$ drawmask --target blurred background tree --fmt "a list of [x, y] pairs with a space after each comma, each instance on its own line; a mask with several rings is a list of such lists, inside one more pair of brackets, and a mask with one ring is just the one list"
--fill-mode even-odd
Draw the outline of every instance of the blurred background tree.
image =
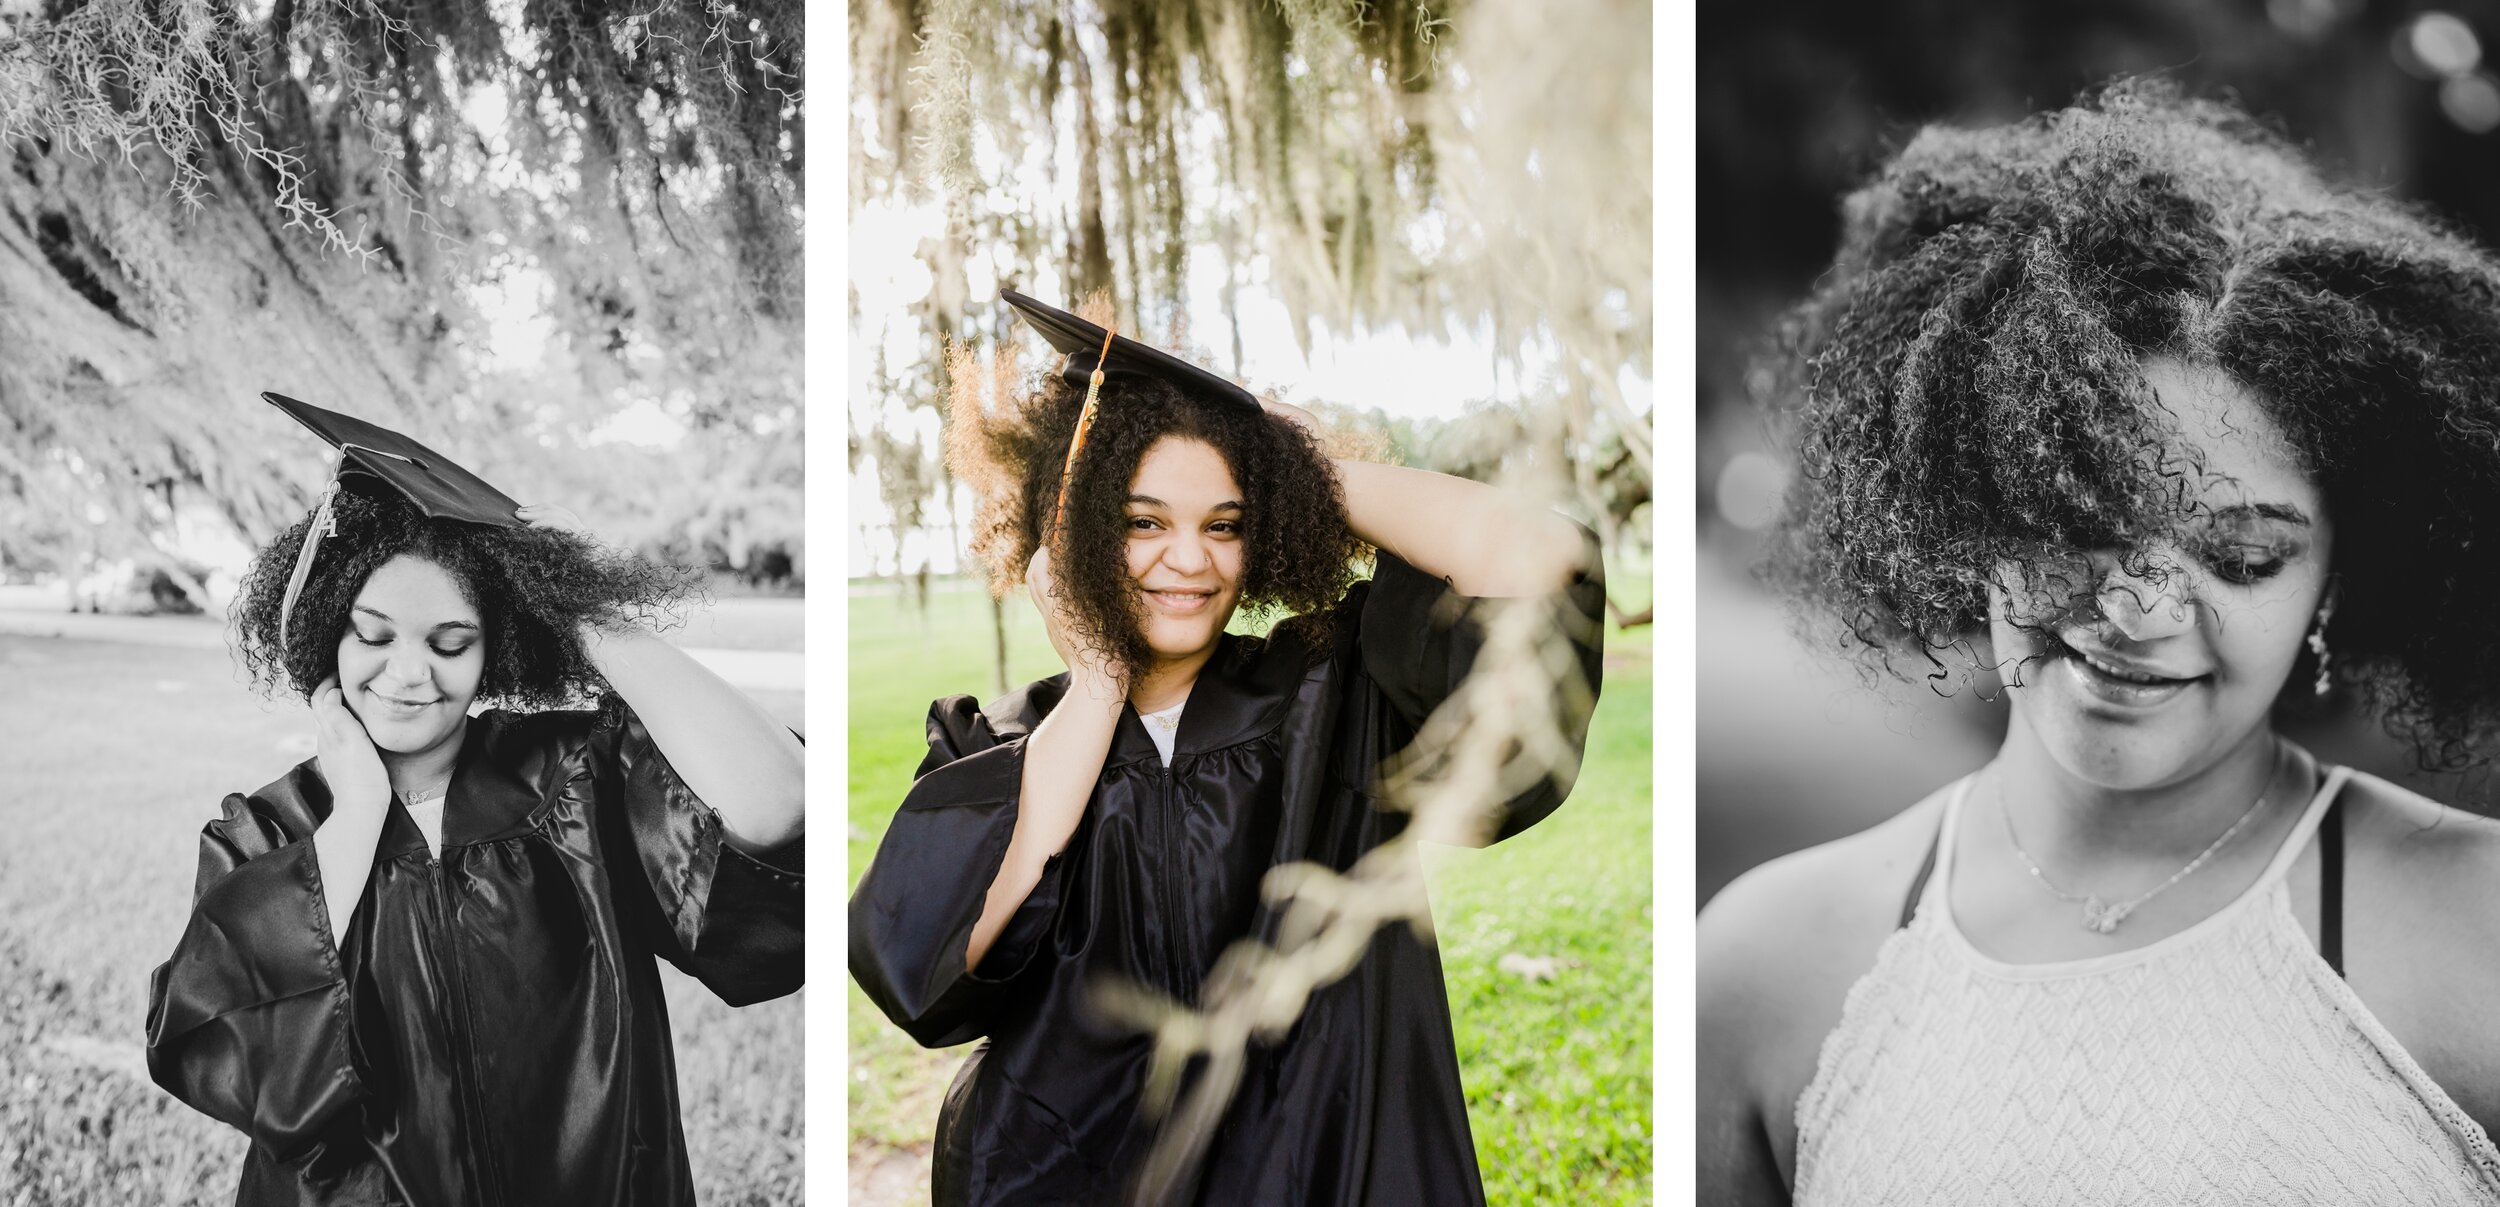
[[[2500, 5], [2364, 0], [2135, 0], [1994, 4], [1971, 0], [1831, 4], [1822, 0], [1705, 0], [1698, 17], [1697, 172], [1699, 626], [1699, 888], [1702, 901], [1753, 863], [1871, 825], [1988, 758], [2002, 732], [2003, 709], [1966, 693], [1948, 701], [1914, 686], [1870, 694], [1836, 658], [1801, 648], [1748, 576], [1786, 477], [1750, 371], [1777, 314], [1808, 291], [1836, 249], [1841, 198], [1927, 122], [1982, 127], [2056, 107], [2113, 76], [2159, 72], [2197, 91], [2229, 97], [2305, 146], [2329, 173], [2420, 202], [2490, 246], [2500, 235], [2500, 85], [2482, 49], [2500, 30]], [[2295, 732], [2315, 750], [2470, 805], [2490, 806], [2488, 777], [2421, 777], [2367, 719], [2345, 715]]]
[[326, 474], [326, 449], [256, 398], [271, 389], [408, 430], [523, 499], [566, 502], [611, 539], [771, 585], [803, 579], [801, 413], [802, 5], [762, 0], [646, 5], [528, 0], [323, 0], [174, 4], [137, 0], [7, 0], [0, 11], [0, 398], [0, 573], [78, 575], [100, 559], [129, 559], [191, 575], [300, 517]]

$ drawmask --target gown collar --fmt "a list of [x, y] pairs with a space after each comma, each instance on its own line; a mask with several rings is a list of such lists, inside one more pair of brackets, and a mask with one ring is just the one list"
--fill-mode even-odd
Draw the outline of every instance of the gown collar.
[[[1312, 668], [1306, 659], [1294, 656], [1289, 643], [1228, 633], [1220, 636], [1218, 648], [1191, 687], [1174, 740], [1174, 766], [1187, 758], [1246, 743], [1269, 734], [1285, 721], [1299, 685]], [[989, 705], [984, 711], [1002, 739], [1028, 733], [1060, 702], [1068, 688], [1068, 676], [1063, 673], [1030, 684]], [[1159, 767], [1163, 758], [1134, 706], [1123, 705], [1105, 766], [1144, 761]]]
[[[541, 797], [523, 768], [511, 767], [503, 722], [509, 714], [497, 709], [470, 718], [444, 802], [442, 848], [446, 854], [456, 848], [496, 840], [530, 829]], [[435, 858], [418, 826], [394, 792], [376, 848], [376, 859], [413, 857], [421, 860]]]

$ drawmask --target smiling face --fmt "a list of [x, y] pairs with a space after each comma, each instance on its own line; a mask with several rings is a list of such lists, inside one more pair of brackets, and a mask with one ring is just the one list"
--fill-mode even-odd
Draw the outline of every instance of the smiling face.
[[457, 738], [483, 678], [485, 663], [484, 634], [477, 609], [468, 601], [453, 575], [435, 562], [403, 554], [383, 563], [366, 581], [353, 604], [349, 628], [337, 647], [338, 676], [345, 700], [380, 750], [405, 756], [425, 753]]
[[2212, 766], [2261, 727], [2301, 650], [2327, 588], [2333, 532], [2318, 491], [2258, 399], [2219, 371], [2158, 357], [2145, 365], [2146, 384], [2179, 421], [2181, 438], [2200, 453], [2204, 472], [2195, 515], [2183, 535], [2131, 551], [2100, 550], [2078, 555], [2068, 582], [1999, 583], [1991, 592], [1991, 630], [1999, 662], [2006, 667], [2014, 717], [2061, 766], [2082, 780], [2115, 789], [2151, 788], [2178, 782]]
[[1127, 572], [1133, 589], [1140, 594], [1144, 638], [1160, 664], [1181, 662], [1210, 653], [1238, 603], [1243, 561], [1242, 494], [1224, 457], [1210, 444], [1190, 437], [1164, 436], [1141, 456], [1125, 506]]

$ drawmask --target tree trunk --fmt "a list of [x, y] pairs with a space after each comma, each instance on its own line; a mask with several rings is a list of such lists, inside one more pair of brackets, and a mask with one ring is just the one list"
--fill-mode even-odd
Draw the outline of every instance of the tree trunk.
[[990, 606], [994, 639], [993, 684], [993, 697], [1004, 696], [1009, 689], [1008, 662], [1008, 643], [1004, 600], [993, 594], [990, 598]]

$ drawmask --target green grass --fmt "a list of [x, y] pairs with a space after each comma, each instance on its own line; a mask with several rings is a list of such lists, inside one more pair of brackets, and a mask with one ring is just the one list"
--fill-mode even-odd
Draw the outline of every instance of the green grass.
[[[858, 881], [927, 748], [922, 723], [930, 702], [941, 695], [967, 691], [985, 700], [993, 697], [989, 597], [980, 589], [941, 584], [925, 614], [894, 595], [860, 592], [849, 598], [849, 857], [846, 887]], [[928, 1202], [926, 1153], [943, 1093], [967, 1049], [925, 1050], [885, 1020], [857, 986], [846, 978], [846, 1028], [849, 1045], [848, 1094], [852, 1157], [858, 1164], [903, 1156], [914, 1179], [899, 1202]], [[1021, 600], [1009, 600], [1010, 668], [1019, 684], [1061, 669], [1048, 648], [1037, 614]]]
[[[1607, 676], [1581, 776], [1564, 808], [1526, 833], [1484, 851], [1440, 849], [1430, 866], [1436, 918], [1474, 1140], [1491, 1204], [1632, 1204], [1649, 1202], [1651, 1165], [1652, 955], [1649, 630], [1610, 631]], [[1496, 969], [1504, 953], [1557, 957], [1563, 962], [1553, 979], [1534, 983]]]
[[[1607, 678], [1582, 776], [1565, 808], [1527, 833], [1485, 851], [1435, 850], [1430, 861], [1432, 893], [1471, 1126], [1491, 1204], [1647, 1204], [1651, 1169], [1651, 879], [1649, 630], [1610, 631]], [[991, 697], [989, 604], [978, 590], [936, 591], [926, 616], [895, 596], [855, 591], [849, 605], [850, 882], [855, 884], [926, 749], [920, 721], [931, 698], [958, 691]], [[848, 986], [850, 1151], [855, 1165], [919, 1158], [921, 1181], [895, 1202], [926, 1201], [925, 1155], [940, 1099], [965, 1050], [923, 1051], [882, 1017], [853, 984]], [[1015, 598], [1009, 602], [1011, 682], [1020, 683], [1058, 670], [1031, 606]], [[1495, 966], [1506, 953], [1557, 958], [1555, 979], [1532, 984]]]
[[[199, 831], [226, 792], [256, 789], [311, 753], [309, 719], [300, 705], [265, 702], [243, 690], [224, 651], [0, 635], [0, 829], [12, 837], [0, 847], [0, 1188], [0, 1206], [229, 1203], [246, 1144], [243, 1135], [194, 1112], [147, 1082], [140, 1062], [149, 971], [169, 954], [188, 916]], [[803, 1194], [804, 993], [741, 1010], [728, 1009], [689, 979], [664, 966], [680, 1080], [681, 1112], [699, 1195], [705, 1204], [796, 1204]], [[802, 716], [797, 693], [758, 693], [768, 710], [792, 723]]]

